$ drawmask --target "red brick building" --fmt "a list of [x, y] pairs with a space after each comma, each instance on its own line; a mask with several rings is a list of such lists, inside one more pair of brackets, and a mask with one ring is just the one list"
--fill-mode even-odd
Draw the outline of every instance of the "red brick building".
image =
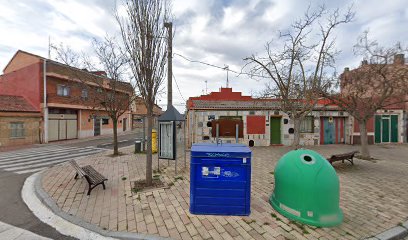
[[[104, 89], [109, 89], [109, 79], [101, 72], [89, 72], [85, 70], [74, 68], [30, 53], [19, 50], [13, 57], [4, 69], [4, 74], [0, 76], [0, 94], [9, 95], [22, 96], [32, 106], [34, 110], [41, 113], [41, 141], [44, 142], [80, 138], [108, 134], [113, 132], [113, 127], [112, 122], [107, 113], [103, 111], [102, 107], [96, 106], [90, 95], [94, 92], [89, 89], [100, 88], [100, 86], [93, 83], [93, 81], [101, 81]], [[131, 110], [129, 109], [119, 118], [118, 125], [118, 132], [127, 131], [131, 130]], [[134, 94], [131, 86], [124, 83], [121, 86], [115, 89], [116, 94], [128, 98]], [[85, 81], [86, 87], [83, 86]]]
[[[369, 144], [380, 143], [402, 143], [408, 141], [408, 128], [407, 124], [408, 114], [408, 101], [387, 106], [377, 112], [367, 123], [367, 132]], [[405, 58], [403, 54], [396, 54], [394, 57], [394, 61], [385, 65], [375, 65], [373, 69], [385, 69], [380, 72], [387, 75], [389, 81], [396, 81], [401, 82], [399, 78], [394, 76], [397, 72], [401, 73], [403, 69], [405, 73], [403, 77], [407, 77], [406, 73], [408, 68]], [[361, 62], [361, 66], [355, 69], [344, 68], [345, 69], [341, 76], [341, 91], [346, 94], [350, 91], [353, 91], [353, 82], [355, 74], [366, 71], [367, 68], [370, 68], [370, 63], [366, 60]], [[350, 116], [353, 130], [350, 140], [352, 144], [360, 144], [360, 131], [358, 122], [352, 117]], [[364, 89], [364, 94], [375, 97], [369, 87]], [[408, 95], [404, 97], [408, 100]], [[380, 66], [376, 68], [375, 66]]]
[[41, 113], [37, 110], [22, 96], [0, 95], [0, 147], [9, 146], [14, 146], [28, 144], [40, 143], [40, 136], [41, 132], [40, 128], [41, 120]]

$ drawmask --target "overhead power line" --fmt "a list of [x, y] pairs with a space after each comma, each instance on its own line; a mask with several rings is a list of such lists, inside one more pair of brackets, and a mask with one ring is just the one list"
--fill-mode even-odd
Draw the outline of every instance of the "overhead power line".
[[245, 75], [249, 76], [249, 78], [259, 81], [258, 79], [253, 78], [254, 76], [256, 77], [268, 79], [270, 78], [260, 75], [247, 73], [240, 71], [240, 72], [230, 69], [228, 65], [226, 65], [223, 67], [213, 64], [198, 60], [193, 60], [183, 55], [177, 53], [173, 53], [173, 55], [176, 55], [188, 61], [193, 63], [197, 63], [220, 69], [223, 70], [224, 70], [238, 74], [237, 76], [241, 75]]
[[178, 83], [175, 77], [174, 73], [172, 73], [173, 78], [176, 84], [178, 91], [180, 95], [184, 102], [185, 101], [186, 101], [182, 94], [178, 85]]

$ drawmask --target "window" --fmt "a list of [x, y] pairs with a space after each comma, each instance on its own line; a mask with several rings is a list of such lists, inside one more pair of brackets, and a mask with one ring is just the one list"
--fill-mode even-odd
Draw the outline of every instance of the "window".
[[103, 118], [102, 121], [102, 125], [108, 125], [109, 123], [109, 118]]
[[243, 122], [242, 120], [234, 119], [227, 119], [223, 118], [225, 119], [213, 120], [212, 123], [212, 130], [211, 128], [212, 137], [216, 137], [216, 126], [218, 123], [219, 127], [219, 137], [235, 137], [236, 135], [236, 126], [238, 123], [238, 136], [239, 138], [243, 138]]
[[314, 131], [314, 125], [313, 127], [314, 117], [312, 116], [306, 116], [302, 122], [301, 123], [300, 128], [300, 132], [303, 133], [313, 133]]
[[88, 98], [88, 90], [86, 89], [82, 89], [81, 97], [83, 100], [87, 100]]
[[70, 88], [68, 86], [64, 85], [57, 85], [57, 95], [60, 96], [69, 96], [70, 94]]
[[10, 125], [11, 132], [10, 137], [13, 138], [23, 138], [24, 136], [24, 123], [22, 122], [11, 122]]

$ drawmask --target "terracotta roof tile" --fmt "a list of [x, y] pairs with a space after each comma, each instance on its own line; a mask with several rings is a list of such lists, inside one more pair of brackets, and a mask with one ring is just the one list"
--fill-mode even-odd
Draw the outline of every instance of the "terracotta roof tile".
[[0, 111], [7, 112], [39, 112], [21, 96], [5, 95], [0, 95]]
[[197, 109], [279, 109], [279, 102], [271, 101], [258, 101], [254, 100], [250, 101], [218, 101], [198, 100], [193, 100], [194, 108]]
[[[192, 100], [192, 107], [189, 109], [203, 109], [224, 110], [248, 110], [246, 109], [253, 110], [278, 110], [281, 108], [280, 101], [275, 101], [259, 99], [255, 99], [250, 101], [222, 101], [200, 100]], [[314, 110], [341, 110], [335, 105], [328, 105], [319, 103], [314, 107]]]

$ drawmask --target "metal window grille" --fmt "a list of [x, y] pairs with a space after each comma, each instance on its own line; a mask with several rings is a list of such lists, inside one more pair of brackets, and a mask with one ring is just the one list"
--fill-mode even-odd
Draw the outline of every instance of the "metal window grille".
[[313, 127], [314, 117], [312, 116], [306, 116], [301, 123], [300, 130], [300, 132], [305, 133], [313, 133]]
[[10, 131], [11, 129], [10, 136], [12, 138], [21, 138], [25, 136], [24, 127], [24, 123], [22, 122], [11, 122], [10, 125]]

